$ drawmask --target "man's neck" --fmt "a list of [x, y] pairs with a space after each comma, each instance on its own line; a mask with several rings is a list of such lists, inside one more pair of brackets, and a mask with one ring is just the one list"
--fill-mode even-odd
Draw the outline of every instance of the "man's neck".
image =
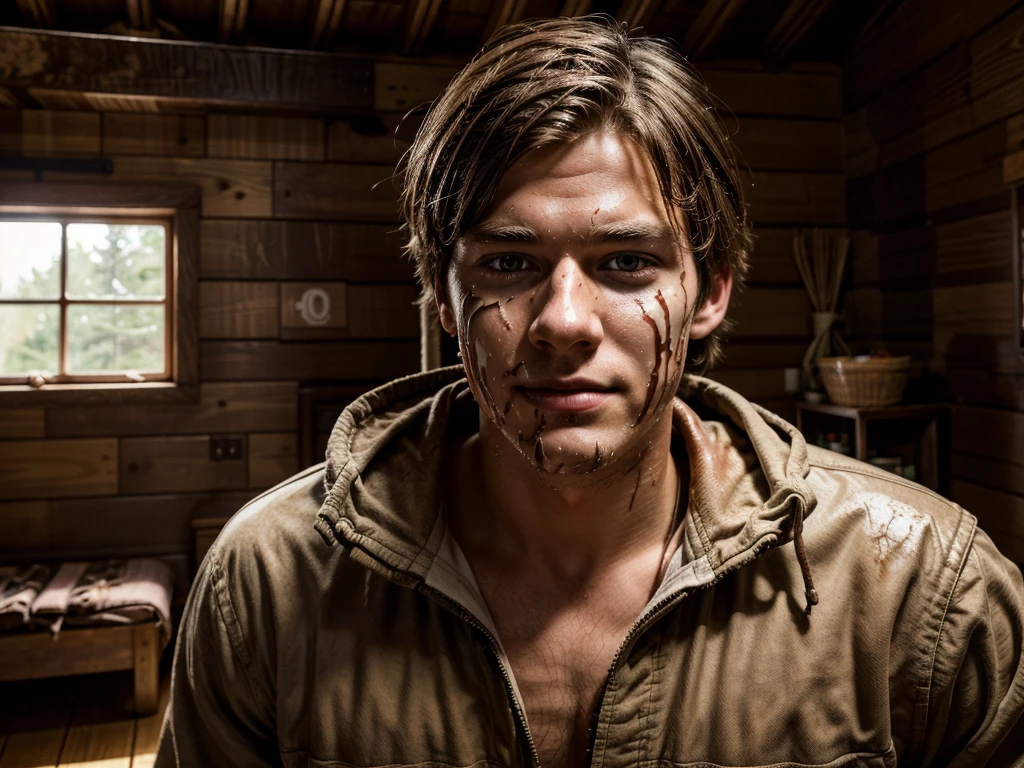
[[462, 446], [457, 460], [458, 478], [450, 487], [457, 488], [451, 524], [460, 546], [488, 559], [507, 572], [530, 574], [532, 581], [585, 587], [636, 558], [649, 559], [653, 550], [664, 551], [679, 515], [685, 512], [689, 474], [686, 466], [677, 468], [671, 453], [671, 421], [669, 413], [647, 438], [651, 443], [631, 461], [618, 461], [585, 476], [545, 475], [536, 470], [483, 415], [480, 432]]

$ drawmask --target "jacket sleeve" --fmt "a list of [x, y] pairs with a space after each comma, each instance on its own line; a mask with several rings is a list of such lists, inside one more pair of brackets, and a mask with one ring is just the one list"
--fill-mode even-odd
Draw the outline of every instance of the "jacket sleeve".
[[925, 702], [920, 748], [921, 766], [960, 768], [1024, 768], [1024, 660], [1021, 653], [1024, 640], [1024, 585], [1019, 568], [1001, 555], [989, 537], [978, 530], [946, 604], [932, 663], [930, 683], [917, 700]]
[[155, 768], [181, 768], [278, 766], [282, 764], [275, 734], [272, 700], [264, 684], [254, 672], [255, 666], [246, 642], [247, 635], [239, 623], [224, 576], [216, 546], [208, 553], [192, 587], [181, 623], [174, 657], [170, 694], [155, 763]]

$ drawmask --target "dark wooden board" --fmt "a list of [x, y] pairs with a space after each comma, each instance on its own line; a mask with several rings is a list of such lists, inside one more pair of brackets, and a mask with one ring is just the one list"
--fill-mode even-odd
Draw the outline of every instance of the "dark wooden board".
[[397, 223], [399, 218], [397, 190], [392, 179], [394, 167], [390, 165], [378, 165], [288, 162], [275, 162], [274, 177], [274, 217], [289, 219], [330, 219], [367, 222], [372, 221]]
[[411, 281], [413, 277], [411, 263], [402, 256], [402, 248], [407, 238], [396, 226], [383, 224], [285, 221], [204, 220], [201, 225], [202, 241], [200, 272], [202, 278], [242, 279], [389, 281]]
[[197, 115], [168, 115], [108, 112], [103, 114], [103, 153], [110, 155], [137, 155], [202, 157], [205, 153], [205, 140], [206, 130], [204, 117]]
[[200, 375], [204, 381], [247, 380], [275, 380], [286, 374], [301, 381], [392, 378], [413, 373], [419, 369], [419, 346], [417, 341], [341, 341], [337, 342], [203, 341], [201, 345]]
[[53, 90], [207, 100], [299, 108], [335, 110], [372, 107], [373, 74], [369, 60], [336, 55], [244, 47], [9, 28], [0, 28], [0, 85], [21, 89], [41, 87]]
[[295, 382], [266, 381], [262, 382], [204, 382], [199, 386], [200, 398], [196, 404], [149, 406], [107, 406], [50, 408], [47, 413], [47, 432], [52, 437], [165, 434], [226, 433], [267, 431], [272, 432], [293, 429], [297, 423], [297, 386]]
[[98, 438], [92, 439], [37, 440], [0, 441], [0, 499], [32, 499], [79, 496], [103, 496], [116, 494], [118, 482], [118, 445], [115, 439]]
[[138, 494], [240, 489], [246, 487], [246, 459], [213, 461], [210, 454], [210, 435], [189, 436], [129, 437], [120, 439], [120, 494], [125, 495]]
[[954, 406], [951, 410], [951, 444], [957, 452], [1014, 464], [1019, 467], [1024, 466], [1024, 413], [1014, 413], [995, 409], [964, 406]]
[[278, 283], [263, 281], [204, 281], [199, 283], [199, 338], [234, 338], [241, 339], [276, 338], [279, 333], [279, 314]]

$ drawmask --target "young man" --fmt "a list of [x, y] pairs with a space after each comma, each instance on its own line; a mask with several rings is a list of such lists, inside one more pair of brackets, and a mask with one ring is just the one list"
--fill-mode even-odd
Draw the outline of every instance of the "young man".
[[728, 140], [710, 109], [707, 91], [668, 48], [600, 21], [560, 19], [512, 27], [499, 33], [435, 103], [407, 157], [403, 177], [409, 251], [446, 331], [458, 337], [463, 366], [401, 379], [366, 395], [344, 411], [332, 435], [326, 462], [261, 496], [232, 519], [201, 567], [183, 619], [158, 766], [766, 766], [1021, 765], [1020, 750], [1010, 740], [1024, 702], [1022, 578], [962, 509], [917, 485], [807, 444], [791, 425], [718, 384], [694, 375], [714, 362], [733, 284], [746, 272], [750, 235]]

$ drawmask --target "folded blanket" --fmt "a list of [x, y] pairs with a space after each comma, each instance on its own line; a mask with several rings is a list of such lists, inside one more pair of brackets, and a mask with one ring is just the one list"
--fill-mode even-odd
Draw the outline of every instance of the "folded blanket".
[[159, 623], [162, 645], [169, 641], [171, 628], [170, 605], [173, 588], [173, 575], [166, 563], [152, 559], [131, 559], [91, 562], [68, 562], [59, 566], [35, 565], [29, 567], [0, 569], [0, 631], [47, 628], [56, 635], [63, 626], [97, 626], [131, 624], [155, 621]]
[[173, 588], [173, 575], [169, 566], [162, 561], [151, 559], [132, 559], [125, 561], [108, 561], [89, 563], [69, 595], [65, 622], [66, 626], [91, 626], [117, 624], [132, 624], [155, 620], [160, 624], [162, 643], [169, 641], [171, 625], [170, 605]]
[[24, 627], [29, 623], [31, 606], [53, 575], [53, 566], [35, 564], [29, 566], [4, 568], [0, 576], [0, 632], [13, 630]]

